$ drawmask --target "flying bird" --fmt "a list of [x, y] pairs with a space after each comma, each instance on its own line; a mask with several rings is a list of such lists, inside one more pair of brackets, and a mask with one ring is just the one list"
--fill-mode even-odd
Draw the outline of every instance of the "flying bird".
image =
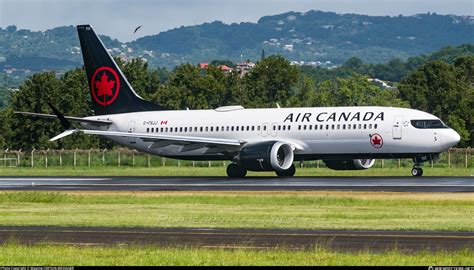
[[136, 27], [133, 33], [135, 34], [141, 27], [142, 29], [142, 25], [141, 25], [137, 27]]

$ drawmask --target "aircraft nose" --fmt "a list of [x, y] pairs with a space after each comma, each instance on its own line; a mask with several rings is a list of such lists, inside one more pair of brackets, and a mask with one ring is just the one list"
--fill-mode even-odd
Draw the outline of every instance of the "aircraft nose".
[[446, 139], [446, 142], [449, 146], [450, 147], [454, 146], [460, 142], [461, 138], [460, 136], [455, 130], [451, 129]]

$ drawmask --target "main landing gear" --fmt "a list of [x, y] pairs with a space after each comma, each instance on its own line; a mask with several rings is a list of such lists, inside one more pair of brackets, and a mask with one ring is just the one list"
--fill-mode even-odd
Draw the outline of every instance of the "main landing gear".
[[247, 172], [247, 170], [241, 167], [234, 163], [230, 163], [232, 164], [229, 164], [226, 170], [228, 177], [233, 178], [242, 178], [246, 176]]
[[[248, 171], [235, 163], [232, 163], [228, 165], [226, 170], [228, 177], [233, 178], [242, 178], [246, 176], [247, 172]], [[277, 176], [282, 177], [293, 177], [296, 171], [295, 167], [292, 163], [291, 167], [286, 170], [282, 171], [276, 171]]]
[[294, 176], [294, 175], [296, 171], [294, 164], [292, 164], [291, 167], [284, 171], [276, 171], [277, 176], [282, 177], [290, 177]]

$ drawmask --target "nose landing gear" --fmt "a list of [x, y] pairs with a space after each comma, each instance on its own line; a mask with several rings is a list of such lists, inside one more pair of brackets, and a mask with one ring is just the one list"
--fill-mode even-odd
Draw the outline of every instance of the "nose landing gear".
[[423, 172], [422, 167], [421, 169], [420, 165], [416, 165], [412, 168], [411, 172], [412, 176], [413, 176], [417, 177], [422, 176]]

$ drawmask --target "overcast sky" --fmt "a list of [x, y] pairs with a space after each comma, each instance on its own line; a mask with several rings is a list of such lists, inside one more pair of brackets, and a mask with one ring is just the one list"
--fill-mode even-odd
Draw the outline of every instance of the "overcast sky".
[[[36, 0], [0, 0], [0, 27], [4, 28], [9, 25], [15, 25], [19, 28], [35, 30], [44, 30], [65, 25], [92, 24], [98, 33], [105, 34], [123, 41], [129, 41], [142, 36], [154, 34], [177, 27], [199, 24], [219, 20], [226, 23], [241, 22], [256, 22], [261, 16], [272, 15], [292, 11], [305, 12], [311, 10], [333, 11], [339, 13], [353, 13], [371, 15], [385, 15], [396, 16], [400, 14], [407, 15], [413, 15], [418, 13], [435, 12], [439, 14], [474, 15], [474, 0], [318, 0], [164, 0]], [[133, 29], [140, 24], [144, 26], [134, 35]]]

